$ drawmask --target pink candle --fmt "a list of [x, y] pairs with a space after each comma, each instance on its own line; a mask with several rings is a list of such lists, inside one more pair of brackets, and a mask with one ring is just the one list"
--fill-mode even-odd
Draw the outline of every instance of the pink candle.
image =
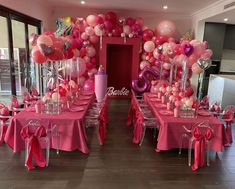
[[165, 97], [164, 94], [161, 98], [161, 101], [163, 105], [165, 102]]
[[158, 99], [161, 99], [161, 92], [158, 92]]
[[169, 102], [167, 102], [167, 110], [171, 110], [171, 103]]
[[179, 110], [176, 106], [176, 108], [174, 108], [174, 117], [179, 117]]

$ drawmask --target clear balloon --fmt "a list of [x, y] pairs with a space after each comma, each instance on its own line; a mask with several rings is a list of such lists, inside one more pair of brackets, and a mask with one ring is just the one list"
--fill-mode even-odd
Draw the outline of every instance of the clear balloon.
[[156, 29], [158, 34], [163, 36], [170, 37], [174, 37], [176, 34], [176, 28], [175, 24], [171, 21], [167, 20], [165, 20], [161, 21], [157, 26]]
[[89, 15], [88, 17], [87, 15], [86, 21], [88, 25], [93, 27], [96, 26], [97, 22], [96, 23], [97, 16], [95, 15]]

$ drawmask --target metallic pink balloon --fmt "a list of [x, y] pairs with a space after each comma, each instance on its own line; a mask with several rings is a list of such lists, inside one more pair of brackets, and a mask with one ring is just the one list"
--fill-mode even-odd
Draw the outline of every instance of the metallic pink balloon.
[[150, 90], [151, 86], [150, 80], [147, 78], [146, 74], [148, 74], [156, 78], [157, 80], [159, 77], [159, 73], [155, 70], [151, 68], [147, 67], [146, 67], [140, 72], [138, 80], [132, 80], [132, 87], [134, 91], [138, 93], [142, 93]]

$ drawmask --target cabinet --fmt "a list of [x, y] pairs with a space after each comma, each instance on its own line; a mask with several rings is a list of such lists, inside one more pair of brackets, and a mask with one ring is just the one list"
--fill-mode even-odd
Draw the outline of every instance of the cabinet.
[[224, 49], [231, 49], [235, 50], [235, 25], [226, 25], [226, 30], [224, 42]]
[[212, 60], [221, 60], [222, 55], [223, 51], [225, 35], [226, 31], [226, 24], [220, 23], [211, 23], [207, 22], [206, 24], [205, 22], [204, 40], [205, 41], [207, 41], [209, 45], [209, 48], [213, 50]]

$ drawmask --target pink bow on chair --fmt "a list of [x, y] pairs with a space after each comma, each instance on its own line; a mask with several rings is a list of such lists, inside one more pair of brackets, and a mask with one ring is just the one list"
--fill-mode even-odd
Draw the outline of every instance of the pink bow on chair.
[[100, 145], [103, 145], [104, 144], [104, 140], [106, 135], [106, 125], [108, 124], [107, 109], [108, 106], [104, 106], [104, 109], [103, 107], [100, 113], [99, 122], [99, 139]]
[[32, 162], [33, 156], [35, 160], [35, 161], [39, 167], [45, 167], [46, 165], [46, 161], [44, 156], [39, 142], [39, 138], [47, 136], [46, 135], [46, 131], [45, 127], [41, 126], [40, 126], [36, 129], [35, 133], [31, 133], [29, 127], [30, 126], [25, 126], [21, 131], [21, 136], [24, 140], [28, 139], [28, 154], [25, 165], [27, 166], [28, 170], [32, 170], [35, 169]]
[[38, 97], [39, 94], [36, 88], [33, 88], [31, 94], [31, 95], [33, 98]]
[[143, 127], [144, 118], [141, 112], [139, 111], [137, 111], [136, 114], [136, 124], [134, 126], [133, 137], [132, 142], [135, 144], [139, 144], [141, 140], [142, 137]]
[[0, 138], [0, 143], [1, 145], [4, 141], [5, 134], [7, 129], [7, 125], [5, 125], [5, 122], [10, 118], [4, 118], [5, 115], [6, 117], [10, 115], [9, 113], [9, 109], [5, 106], [3, 106], [0, 110], [0, 115], [4, 117], [2, 117], [1, 116], [0, 121], [2, 125], [0, 128], [0, 135], [1, 133]]
[[208, 127], [206, 131], [203, 135], [198, 127], [196, 128], [195, 128], [193, 132], [193, 136], [195, 141], [194, 146], [194, 164], [192, 166], [192, 170], [194, 171], [198, 169], [198, 168], [203, 166], [205, 161], [204, 159], [205, 153], [205, 146], [206, 140], [209, 141], [210, 141], [213, 136], [213, 133], [211, 129], [209, 128]]
[[134, 97], [132, 97], [131, 103], [128, 113], [127, 121], [126, 125], [129, 126], [131, 126], [133, 124], [133, 120], [134, 116], [136, 113], [136, 106]]

